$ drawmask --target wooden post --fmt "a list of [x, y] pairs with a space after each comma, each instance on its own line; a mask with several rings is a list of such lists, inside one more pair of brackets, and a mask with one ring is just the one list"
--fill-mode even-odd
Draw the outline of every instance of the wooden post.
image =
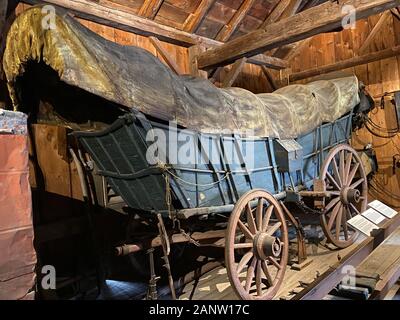
[[208, 79], [208, 73], [199, 69], [198, 66], [197, 58], [199, 54], [206, 51], [205, 47], [200, 45], [196, 45], [188, 48], [189, 66], [189, 71], [192, 76]]

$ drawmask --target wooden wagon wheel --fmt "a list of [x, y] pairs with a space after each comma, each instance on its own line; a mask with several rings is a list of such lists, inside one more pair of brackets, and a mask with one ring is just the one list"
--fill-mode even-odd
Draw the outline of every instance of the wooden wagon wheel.
[[241, 197], [235, 206], [230, 218], [227, 231], [225, 251], [225, 261], [228, 275], [232, 286], [239, 297], [248, 300], [263, 300], [272, 299], [277, 292], [282, 282], [288, 260], [288, 231], [283, 211], [277, 200], [269, 193], [263, 190], [252, 190]]
[[348, 220], [366, 210], [367, 206], [368, 186], [367, 178], [365, 172], [361, 159], [355, 150], [348, 145], [338, 145], [332, 149], [325, 160], [321, 170], [321, 180], [323, 184], [323, 188], [331, 193], [331, 199], [325, 199], [324, 213], [321, 216], [321, 226], [329, 242], [340, 248], [344, 248], [352, 244], [358, 235], [357, 231], [347, 224]]

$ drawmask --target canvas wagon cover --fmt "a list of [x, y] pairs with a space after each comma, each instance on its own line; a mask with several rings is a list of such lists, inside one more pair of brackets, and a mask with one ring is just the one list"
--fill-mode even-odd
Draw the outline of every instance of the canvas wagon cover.
[[327, 81], [320, 81], [305, 85], [292, 85], [278, 90], [271, 94], [254, 94], [242, 88], [229, 88], [219, 89], [207, 80], [186, 76], [179, 76], [174, 73], [149, 52], [137, 47], [122, 46], [107, 40], [89, 30], [67, 14], [65, 10], [56, 8], [55, 29], [44, 29], [42, 25], [43, 18], [48, 12], [42, 12], [42, 7], [38, 6], [27, 10], [17, 17], [8, 34], [3, 64], [14, 105], [17, 110], [19, 103], [17, 96], [16, 83], [17, 77], [23, 74], [26, 63], [31, 60], [38, 61], [42, 60], [58, 73], [61, 80], [70, 85], [78, 87], [108, 100], [129, 108], [135, 108], [144, 113], [165, 120], [174, 120], [185, 127], [206, 132], [219, 132], [227, 129], [245, 133], [253, 129], [253, 135], [286, 138], [294, 138], [309, 132], [322, 123], [334, 121], [349, 111], [359, 103], [357, 78], [353, 76]]

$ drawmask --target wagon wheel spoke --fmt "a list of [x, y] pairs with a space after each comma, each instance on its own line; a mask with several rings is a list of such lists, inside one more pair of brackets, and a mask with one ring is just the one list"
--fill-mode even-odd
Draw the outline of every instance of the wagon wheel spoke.
[[251, 242], [247, 242], [243, 243], [240, 243], [234, 244], [234, 249], [246, 249], [253, 248], [253, 243]]
[[267, 262], [266, 261], [262, 261], [262, 264], [261, 264], [263, 272], [266, 277], [266, 279], [268, 283], [269, 286], [273, 286], [274, 282], [272, 277], [269, 271]]
[[246, 238], [251, 239], [255, 238], [254, 237], [253, 233], [249, 230], [245, 224], [239, 219], [238, 221], [238, 225], [241, 231], [242, 231]]
[[336, 217], [342, 205], [340, 201], [339, 203], [337, 203], [333, 210], [328, 222], [328, 230], [331, 230], [334, 222], [336, 219]]
[[361, 214], [359, 210], [358, 210], [354, 204], [350, 203], [350, 208], [353, 209], [353, 210], [357, 215]]
[[247, 271], [247, 273], [245, 285], [245, 291], [248, 293], [250, 290], [252, 284], [255, 271], [256, 263], [257, 263], [257, 259], [255, 258], [253, 258], [251, 263]]
[[325, 212], [329, 212], [340, 200], [340, 197], [337, 197], [335, 198], [328, 203], [328, 204], [325, 208]]
[[347, 184], [350, 185], [354, 178], [356, 173], [359, 168], [360, 163], [356, 163], [349, 174], [349, 175], [348, 179]]
[[346, 160], [344, 174], [343, 184], [346, 185], [349, 183], [348, 179], [349, 177], [351, 166], [353, 158], [353, 157], [352, 153], [348, 153]]
[[279, 271], [282, 267], [277, 260], [273, 257], [269, 257], [267, 258]]
[[351, 189], [355, 189], [356, 188], [361, 184], [364, 182], [364, 178], [361, 178], [358, 180], [350, 186]]
[[347, 221], [348, 208], [346, 206], [343, 210], [345, 211], [345, 214], [342, 214], [342, 222], [343, 228], [345, 239], [346, 240], [348, 240], [349, 236], [348, 230]]
[[343, 182], [345, 181], [345, 176], [344, 178], [345, 172], [344, 173], [345, 167], [345, 163], [344, 150], [339, 153], [340, 160], [338, 161], [340, 161], [339, 166], [339, 171], [342, 183]]
[[343, 206], [341, 206], [338, 212], [336, 219], [336, 239], [339, 240], [340, 238], [340, 234], [342, 222]]
[[280, 228], [282, 224], [281, 222], [278, 222], [276, 223], [272, 226], [269, 228], [267, 228], [267, 232], [266, 233], [271, 236]]
[[237, 270], [237, 271], [238, 276], [243, 270], [245, 266], [246, 266], [253, 256], [253, 252], [251, 251], [249, 251], [243, 256], [238, 265]]
[[266, 231], [268, 227], [271, 216], [274, 209], [274, 206], [271, 204], [266, 211], [266, 213], [263, 218], [262, 227], [262, 232], [266, 232]]
[[262, 277], [261, 260], [257, 261], [256, 274], [256, 283], [257, 295], [260, 296], [262, 295]]
[[252, 210], [250, 205], [248, 202], [247, 207], [247, 221], [249, 228], [252, 233], [252, 234], [256, 234], [257, 230], [257, 229], [254, 218]]
[[256, 222], [257, 230], [260, 231], [262, 230], [262, 225], [264, 204], [264, 199], [262, 198], [260, 198], [258, 202], [258, 204], [256, 210]]
[[326, 173], [327, 177], [333, 185], [337, 190], [341, 190], [341, 187], [340, 186], [334, 178], [329, 172]]
[[334, 157], [332, 160], [333, 166], [334, 178], [335, 176], [336, 180], [340, 187], [343, 185], [342, 182], [341, 178], [340, 177], [339, 171], [336, 160]]

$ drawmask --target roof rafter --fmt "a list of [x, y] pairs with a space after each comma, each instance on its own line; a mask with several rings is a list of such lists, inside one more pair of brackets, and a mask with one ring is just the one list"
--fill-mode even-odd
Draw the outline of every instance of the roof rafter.
[[190, 14], [187, 18], [183, 25], [183, 30], [187, 32], [191, 32], [191, 33], [195, 32], [204, 18], [207, 13], [215, 2], [217, 0], [201, 0], [200, 5], [196, 8], [195, 12]]
[[162, 5], [164, 1], [165, 0], [144, 0], [144, 1], [138, 13], [139, 15], [145, 17], [145, 18], [154, 19]]
[[347, 0], [339, 4], [332, 2], [327, 2], [270, 25], [264, 29], [259, 29], [228, 42], [221, 46], [209, 50], [199, 55], [198, 60], [199, 68], [206, 69], [213, 68], [231, 63], [243, 57], [249, 57], [278, 47], [305, 39], [321, 33], [331, 31], [342, 26], [343, 19], [348, 18], [348, 13], [342, 10], [343, 6], [350, 5], [354, 7], [355, 11], [355, 19], [359, 20], [400, 5], [400, 0]]
[[224, 42], [228, 40], [232, 35], [243, 20], [253, 5], [255, 1], [256, 0], [244, 0], [239, 8], [235, 13], [228, 23], [225, 25], [223, 27], [218, 34], [216, 38], [216, 40]]

